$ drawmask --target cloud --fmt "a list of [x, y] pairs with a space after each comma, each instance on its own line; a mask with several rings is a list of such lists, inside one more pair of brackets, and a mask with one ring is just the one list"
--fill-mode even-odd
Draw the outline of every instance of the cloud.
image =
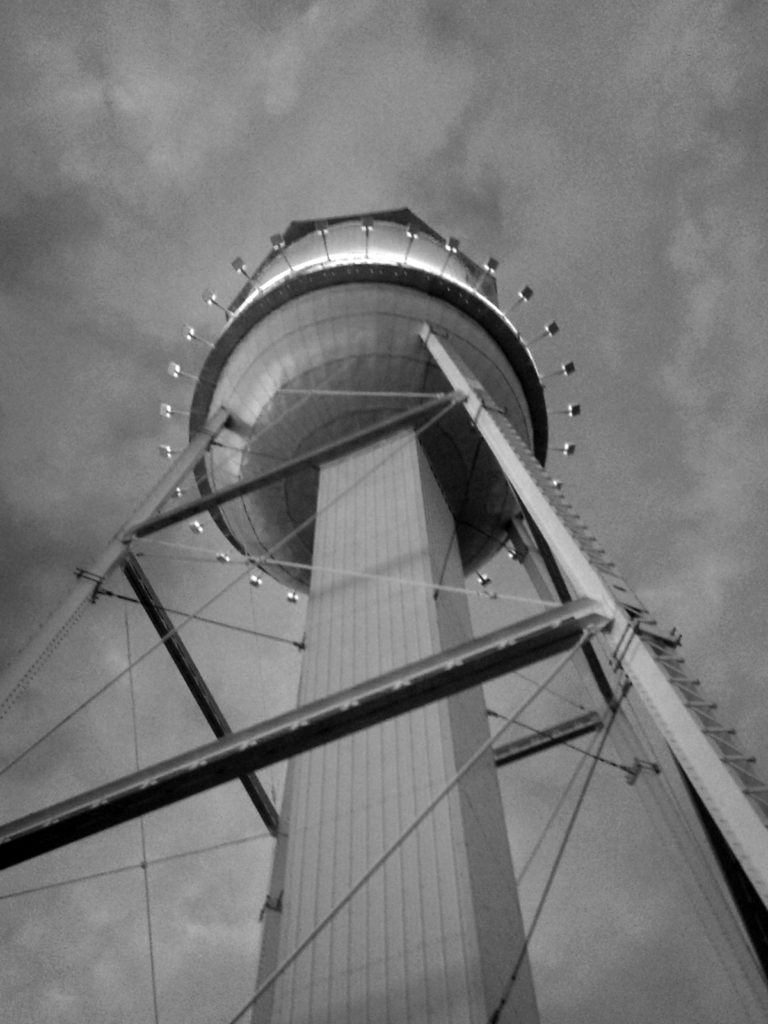
[[[666, 495], [656, 506], [668, 525], [660, 541], [664, 559], [648, 559], [644, 594], [662, 619], [683, 626], [689, 653], [729, 710], [741, 720], [745, 707], [758, 698], [759, 633], [742, 621], [736, 609], [759, 598], [761, 578], [768, 569], [762, 547], [751, 542], [765, 527], [765, 501], [761, 467], [766, 436], [763, 383], [768, 377], [768, 353], [764, 345], [766, 309], [763, 283], [768, 272], [765, 236], [768, 225], [754, 156], [764, 147], [761, 113], [765, 94], [761, 57], [766, 26], [753, 7], [679, 2], [657, 5], [645, 14], [632, 44], [625, 81], [631, 112], [624, 127], [626, 144], [647, 171], [655, 165], [653, 200], [663, 215], [657, 231], [658, 301], [647, 309], [648, 324], [659, 343], [645, 342], [657, 366], [652, 381], [657, 408], [666, 410], [662, 437], [657, 429], [651, 466], [657, 478], [663, 478]], [[676, 466], [675, 474], [664, 472], [664, 462]]]
[[674, 0], [654, 5], [646, 10], [629, 55], [626, 71], [639, 103], [632, 121], [632, 127], [638, 138], [650, 146], [668, 153], [698, 147], [700, 122], [714, 109], [727, 111], [738, 101], [743, 54], [737, 32], [733, 31], [729, 3], [723, 2], [701, 5], [692, 0]]
[[[763, 510], [765, 261], [763, 28], [758, 7], [668, 1], [633, 11], [620, 5], [544, 3], [513, 18], [503, 4], [233, 3], [20, 5], [9, 15], [9, 58], [3, 64], [4, 351], [13, 370], [2, 381], [5, 642], [39, 618], [161, 472], [154, 445], [184, 438], [178, 423], [161, 434], [155, 408], [162, 398], [183, 406], [189, 390], [162, 377], [171, 354], [192, 370], [197, 356], [174, 347], [181, 323], [198, 317], [199, 292], [210, 283], [227, 295], [236, 289], [227, 261], [239, 251], [253, 264], [288, 220], [407, 203], [479, 257], [499, 255], [502, 298], [530, 280], [538, 302], [520, 313], [529, 334], [555, 314], [564, 332], [539, 358], [545, 370], [575, 356], [579, 376], [549, 385], [550, 402], [585, 401], [574, 475], [577, 508], [643, 585], [652, 605], [698, 642], [706, 666], [739, 690], [762, 663]], [[536, 951], [550, 1019], [615, 1020], [616, 1006], [638, 1024], [655, 1015], [705, 1021], [713, 983], [675, 950], [676, 901], [662, 868], [649, 882], [642, 872], [654, 863], [633, 817], [617, 843], [595, 848], [592, 836], [613, 833], [627, 790], [619, 774], [621, 793], [604, 791], [606, 815], [588, 819], [581, 872], [567, 873], [555, 925], [543, 926]], [[31, 984], [20, 955], [8, 967], [20, 1019], [135, 1017], [138, 990], [148, 1014], [146, 926], [138, 871], [125, 886], [107, 882], [16, 909], [6, 928], [10, 949], [17, 929], [38, 975]], [[245, 850], [239, 863], [211, 858], [196, 871], [174, 865], [156, 876], [161, 957], [161, 1019], [220, 1018], [234, 976], [246, 996], [255, 971], [254, 924], [265, 876], [263, 858]], [[242, 682], [203, 629], [192, 640], [203, 669], [238, 723], [284, 706], [293, 665], [251, 645], [228, 644]], [[115, 726], [94, 712], [47, 749], [60, 774], [49, 785], [68, 791], [129, 756], [126, 690], [114, 696]], [[188, 695], [157, 658], [138, 677], [143, 758], [154, 759], [197, 741], [204, 733]], [[121, 644], [104, 645], [103, 658], [78, 660], [78, 643], [118, 634], [100, 602], [66, 658], [53, 660], [48, 685], [32, 688], [23, 724], [34, 732], [120, 662]], [[230, 788], [147, 820], [151, 849], [165, 853], [196, 846], [206, 828], [229, 838], [250, 811]], [[79, 846], [29, 879], [139, 856], [135, 830]], [[567, 766], [546, 762], [521, 789], [530, 805], [515, 821], [530, 839], [562, 783]], [[199, 578], [157, 558], [147, 563], [158, 585], [196, 594]], [[39, 779], [51, 766], [41, 754], [22, 770], [14, 798], [19, 809], [40, 796]], [[266, 610], [243, 604], [237, 621], [288, 632], [279, 594]], [[592, 946], [608, 932], [612, 948], [598, 960]], [[44, 936], [28, 922], [36, 912], [52, 923]], [[233, 879], [252, 888], [239, 906]], [[84, 915], [94, 918], [93, 937], [81, 934]], [[652, 987], [627, 981], [636, 966]], [[87, 750], [109, 754], [101, 770]], [[217, 919], [212, 909], [223, 890], [226, 905]], [[729, 1018], [714, 1000], [711, 1019]]]

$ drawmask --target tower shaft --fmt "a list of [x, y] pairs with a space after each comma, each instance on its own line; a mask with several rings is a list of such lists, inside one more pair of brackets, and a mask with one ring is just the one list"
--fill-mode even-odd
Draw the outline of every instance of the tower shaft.
[[[490, 752], [461, 782], [316, 939], [255, 1007], [254, 1022], [310, 1022], [486, 1022], [525, 941], [494, 766]], [[413, 432], [407, 432], [321, 468], [305, 656], [299, 696], [300, 704], [468, 640], [471, 630], [466, 596], [433, 589], [434, 583], [462, 586], [463, 577], [453, 519]], [[472, 690], [300, 756], [289, 767], [281, 844], [269, 904], [263, 942], [260, 978], [291, 952], [450, 779], [489, 734], [482, 691]], [[538, 1019], [529, 968], [525, 962], [503, 1020], [534, 1024]]]

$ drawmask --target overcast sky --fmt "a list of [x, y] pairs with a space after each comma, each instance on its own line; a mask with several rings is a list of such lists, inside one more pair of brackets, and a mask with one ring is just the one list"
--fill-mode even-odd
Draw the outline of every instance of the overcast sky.
[[[766, 771], [766, 465], [768, 409], [766, 201], [768, 16], [763, 3], [673, 0], [645, 4], [410, 0], [139, 2], [8, 0], [0, 16], [0, 249], [2, 568], [2, 655], [5, 661], [66, 592], [76, 567], [88, 564], [162, 470], [156, 445], [182, 442], [184, 428], [158, 419], [159, 401], [186, 402], [189, 392], [164, 374], [169, 358], [195, 369], [201, 355], [183, 347], [182, 324], [219, 328], [199, 296], [208, 285], [227, 298], [238, 286], [228, 262], [239, 254], [254, 266], [289, 220], [406, 205], [477, 258], [498, 257], [501, 305], [526, 283], [536, 291], [518, 326], [530, 337], [554, 315], [562, 333], [535, 353], [544, 371], [574, 357], [578, 375], [549, 387], [551, 409], [581, 401], [581, 421], [552, 418], [555, 441], [576, 440], [576, 458], [553, 466], [584, 518], [661, 620], [682, 630], [688, 658]], [[621, 771], [603, 768], [596, 779], [596, 801], [533, 953], [545, 1024], [669, 1021], [704, 1024], [743, 1019], [698, 945], [690, 953], [682, 892], [631, 806]], [[151, 1021], [142, 872], [128, 872], [2, 903], [2, 988], [9, 1021]], [[157, 912], [155, 944], [161, 1022], [224, 1021], [249, 996], [269, 843], [256, 840], [149, 870]], [[2, 798], [9, 818], [132, 767], [131, 696], [124, 681], [5, 778]], [[4, 761], [121, 668], [127, 651], [123, 604], [105, 597], [4, 726]], [[190, 702], [158, 661], [136, 672], [142, 764], [207, 738]], [[260, 831], [239, 790], [171, 813], [146, 822], [151, 858]], [[203, 634], [201, 659], [238, 724], [286, 706], [298, 655], [291, 646], [261, 645], [259, 698], [208, 662]], [[132, 825], [5, 877], [5, 891], [142, 860], [138, 826]], [[505, 775], [505, 794], [520, 816], [521, 852], [534, 842], [527, 829], [557, 797], [557, 781], [573, 764], [563, 752], [518, 787]], [[226, 613], [295, 638], [302, 630], [274, 587], [258, 608], [247, 598]], [[188, 564], [155, 560], [153, 581], [192, 590]], [[127, 630], [135, 653], [152, 638], [137, 615]], [[253, 639], [235, 648], [251, 664]], [[199, 593], [227, 582], [214, 572]]]

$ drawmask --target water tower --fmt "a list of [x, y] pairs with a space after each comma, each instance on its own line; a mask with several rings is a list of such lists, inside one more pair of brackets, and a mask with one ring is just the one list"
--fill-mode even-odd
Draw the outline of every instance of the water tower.
[[[92, 566], [80, 570], [73, 593], [0, 682], [0, 716], [11, 707], [116, 566], [123, 570], [220, 740], [0, 827], [0, 866], [10, 865], [239, 777], [278, 843], [267, 897], [256, 996], [244, 1007], [258, 1024], [355, 1021], [535, 1023], [538, 1017], [495, 766], [599, 725], [610, 728], [627, 773], [660, 829], [673, 839], [702, 916], [722, 938], [751, 1021], [768, 1015], [768, 789], [682, 661], [679, 635], [657, 623], [542, 468], [549, 441], [542, 379], [522, 338], [497, 303], [494, 259], [480, 266], [406, 209], [291, 224], [254, 271], [235, 261], [246, 282], [232, 303], [220, 305], [227, 321], [195, 381], [189, 445]], [[138, 540], [208, 510], [257, 583], [265, 572], [287, 586], [290, 601], [309, 594], [298, 708], [233, 734], [133, 552]], [[491, 746], [481, 683], [514, 668], [556, 657], [577, 659], [597, 689], [604, 714], [553, 726], [533, 742]], [[546, 608], [473, 640], [464, 584], [503, 545], [522, 564]], [[290, 758], [279, 816], [252, 771]], [[179, 483], [194, 471], [200, 496], [173, 502]]]

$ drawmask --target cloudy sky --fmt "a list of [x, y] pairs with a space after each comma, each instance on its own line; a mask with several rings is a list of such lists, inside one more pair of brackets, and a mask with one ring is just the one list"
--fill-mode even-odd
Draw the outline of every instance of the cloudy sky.
[[[76, 567], [87, 565], [163, 468], [156, 445], [182, 442], [182, 427], [161, 425], [159, 401], [185, 402], [189, 392], [164, 375], [169, 358], [194, 368], [200, 355], [184, 348], [181, 325], [219, 326], [199, 299], [206, 285], [228, 297], [238, 286], [228, 262], [237, 255], [257, 264], [270, 236], [293, 219], [407, 205], [478, 258], [497, 256], [502, 304], [527, 282], [536, 292], [519, 325], [529, 336], [554, 315], [563, 328], [549, 351], [536, 351], [544, 371], [572, 356], [579, 373], [549, 388], [552, 409], [581, 400], [581, 421], [554, 420], [554, 439], [577, 441], [577, 457], [555, 468], [583, 516], [660, 619], [683, 630], [686, 654], [750, 749], [768, 769], [765, 618], [768, 323], [765, 183], [768, 17], [762, 3], [667, 0], [645, 4], [404, 0], [86, 2], [8, 0], [0, 16], [0, 249], [2, 568], [2, 655], [5, 661], [66, 592]], [[686, 942], [697, 926], [657, 844], [631, 805], [621, 771], [604, 768], [597, 776], [595, 802], [533, 951], [545, 1024], [744, 1019], [703, 950]], [[152, 1003], [138, 825], [131, 825], [5, 876], [4, 892], [125, 865], [125, 872], [2, 902], [2, 985], [9, 1021], [151, 1021]], [[249, 995], [269, 842], [256, 839], [150, 868], [160, 1021], [225, 1021]], [[125, 679], [1, 780], [9, 818], [133, 767], [130, 690]], [[122, 668], [129, 641], [135, 654], [151, 642], [149, 630], [123, 603], [104, 598], [32, 688], [2, 734], [5, 762]], [[147, 659], [134, 675], [142, 764], [206, 739], [195, 711], [159, 660]], [[260, 832], [240, 791], [226, 792], [146, 821], [150, 860]], [[297, 658], [294, 648], [233, 634], [232, 645], [250, 665], [257, 650], [260, 688], [244, 688], [220, 671], [200, 633], [201, 658], [234, 722], [286, 707]], [[560, 752], [505, 795], [520, 817], [519, 856], [531, 847], [531, 803], [550, 806], [572, 762]], [[230, 620], [294, 638], [301, 634], [300, 609], [291, 620], [278, 588], [226, 610]], [[192, 563], [155, 559], [152, 577], [162, 592], [213, 594], [228, 577], [191, 584]], [[594, 838], [608, 830], [616, 840], [596, 857]]]

